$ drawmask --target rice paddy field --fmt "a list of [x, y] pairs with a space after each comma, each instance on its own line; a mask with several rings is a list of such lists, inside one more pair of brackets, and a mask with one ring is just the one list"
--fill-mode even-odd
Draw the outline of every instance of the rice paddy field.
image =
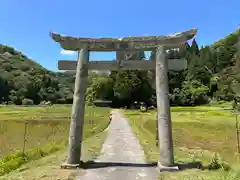
[[[70, 122], [71, 110], [71, 105], [54, 105], [52, 106], [31, 106], [27, 107], [21, 106], [0, 106], [0, 176], [17, 168], [26, 161], [30, 159], [36, 159], [50, 154], [66, 147]], [[103, 131], [108, 126], [109, 122], [108, 115], [110, 110], [109, 108], [89, 107], [85, 107], [84, 136], [84, 140], [89, 137], [97, 134]], [[14, 161], [10, 166], [5, 164], [11, 159], [15, 159], [20, 158], [19, 162]], [[22, 158], [22, 154], [30, 154], [27, 160]]]
[[[171, 111], [173, 131], [173, 137], [175, 160], [178, 163], [186, 163], [198, 161], [202, 162], [206, 168], [212, 161], [216, 160], [220, 163], [230, 165], [231, 169], [230, 171], [226, 171], [222, 168], [215, 170], [190, 170], [168, 173], [161, 173], [158, 179], [165, 180], [211, 180], [240, 179], [240, 174], [239, 157], [236, 151], [237, 144], [236, 131], [236, 116], [230, 110], [229, 105], [217, 106], [182, 107], [172, 107]], [[140, 141], [143, 146], [148, 161], [159, 161], [159, 151], [156, 145], [156, 111], [150, 111], [146, 113], [142, 113], [137, 110], [134, 111], [130, 110], [124, 110], [125, 115], [128, 119]]]
[[[65, 171], [59, 170], [60, 159], [64, 158], [66, 153], [64, 149], [68, 138], [68, 134], [71, 110], [71, 105], [55, 105], [51, 106], [33, 106], [29, 107], [19, 106], [0, 106], [0, 179], [16, 179], [20, 176], [27, 180], [38, 179], [50, 179], [58, 176], [62, 180], [64, 175], [68, 180], [68, 176]], [[159, 179], [166, 180], [240, 180], [240, 175], [239, 156], [236, 152], [236, 116], [231, 112], [229, 104], [222, 105], [191, 107], [172, 107], [171, 111], [173, 126], [173, 139], [174, 145], [175, 161], [179, 163], [185, 163], [197, 161], [201, 161], [206, 168], [212, 161], [217, 159], [220, 164], [223, 162], [232, 168], [228, 171], [221, 167], [217, 170], [200, 170], [194, 169], [168, 173], [160, 173]], [[156, 145], [156, 111], [152, 110], [143, 114], [138, 110], [122, 110], [125, 115], [128, 119], [134, 131], [139, 138], [145, 152], [148, 161], [158, 161], [159, 157], [158, 147]], [[97, 134], [105, 129], [109, 123], [108, 114], [111, 109], [107, 108], [91, 107], [86, 107], [84, 131], [84, 139]], [[103, 138], [96, 138], [90, 141], [85, 149], [89, 149], [97, 155], [95, 152], [100, 151]], [[28, 160], [42, 159], [33, 164], [29, 163], [25, 163], [23, 159], [18, 157], [15, 153], [24, 151], [27, 155]], [[21, 167], [28, 169], [14, 172], [13, 170]], [[62, 149], [60, 155], [52, 153]], [[33, 178], [32, 170], [36, 174]]]
[[[0, 106], [0, 157], [18, 151], [24, 150], [24, 143], [25, 145], [25, 150], [27, 149], [39, 147], [50, 142], [59, 142], [66, 141], [68, 138], [69, 125], [70, 121], [71, 109], [71, 105], [54, 105], [52, 106], [35, 106], [31, 107], [15, 106]], [[111, 109], [105, 108], [91, 107], [87, 107], [86, 109], [84, 129], [84, 138], [88, 137], [92, 134], [100, 132], [103, 128], [107, 126], [108, 122], [108, 114]]]

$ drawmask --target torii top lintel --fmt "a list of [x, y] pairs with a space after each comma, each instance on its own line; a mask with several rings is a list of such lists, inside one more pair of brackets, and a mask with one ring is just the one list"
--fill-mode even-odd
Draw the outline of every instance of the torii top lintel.
[[197, 32], [196, 28], [186, 31], [166, 36], [137, 36], [117, 38], [91, 38], [75, 37], [65, 36], [55, 33], [50, 33], [51, 38], [55, 41], [59, 43], [60, 43], [61, 47], [66, 50], [78, 51], [84, 47], [87, 46], [87, 48], [91, 51], [117, 51], [140, 50], [154, 50], [157, 46], [161, 44], [167, 48], [176, 48], [180, 46], [182, 44], [191, 39], [195, 36]]

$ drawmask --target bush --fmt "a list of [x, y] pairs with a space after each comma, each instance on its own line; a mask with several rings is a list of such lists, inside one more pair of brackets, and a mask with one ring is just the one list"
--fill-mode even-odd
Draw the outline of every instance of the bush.
[[22, 105], [33, 105], [34, 103], [32, 99], [28, 99], [26, 98], [22, 100]]
[[36, 160], [46, 156], [63, 148], [66, 144], [66, 142], [61, 142], [63, 143], [50, 143], [45, 146], [41, 148], [37, 148], [35, 149], [29, 150], [25, 153], [20, 153], [20, 152], [6, 156], [5, 156], [2, 158], [0, 158], [0, 176], [1, 176], [12, 171], [12, 170], [16, 170], [18, 168], [22, 165], [32, 160]]
[[221, 157], [217, 154], [215, 153], [212, 158], [210, 164], [208, 166], [208, 170], [214, 170], [221, 169], [225, 171], [229, 171], [230, 169], [230, 167], [226, 162], [222, 161]]
[[140, 107], [140, 111], [143, 112], [147, 112], [148, 110], [149, 109], [145, 106], [141, 105]]
[[209, 93], [209, 88], [206, 86], [197, 81], [184, 81], [184, 82], [181, 89], [177, 88], [174, 89], [172, 94], [170, 94], [170, 101], [172, 105], [181, 105], [185, 106], [200, 105], [209, 103], [209, 99], [207, 95], [208, 91]]

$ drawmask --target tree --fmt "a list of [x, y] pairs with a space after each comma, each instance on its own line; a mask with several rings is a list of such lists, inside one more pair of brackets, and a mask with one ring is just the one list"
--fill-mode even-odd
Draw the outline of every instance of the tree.
[[100, 75], [93, 77], [91, 81], [92, 81], [91, 85], [87, 88], [87, 93], [86, 100], [88, 104], [93, 104], [94, 100], [98, 99], [105, 100], [111, 100], [113, 97], [113, 83], [112, 79], [107, 76], [101, 76]]
[[[112, 79], [113, 85], [113, 104], [117, 104], [121, 106], [129, 106], [135, 101], [145, 101], [145, 102], [149, 100], [152, 94], [152, 88], [149, 83], [147, 75], [149, 73], [146, 71], [130, 70], [124, 71], [126, 70], [117, 70], [111, 72], [110, 77]], [[145, 59], [145, 55], [143, 51], [141, 52], [127, 52], [128, 55], [125, 54], [125, 60], [143, 60]], [[123, 54], [117, 54], [118, 58], [122, 58]]]
[[29, 99], [32, 99], [34, 103], [35, 104], [39, 104], [41, 102], [40, 93], [39, 93], [41, 89], [41, 82], [38, 80], [34, 80], [36, 81], [32, 81], [27, 84], [27, 88], [25, 93], [25, 97]]
[[186, 58], [188, 61], [190, 53], [191, 52], [191, 48], [189, 44], [188, 43], [187, 41], [186, 43], [181, 46], [180, 46], [179, 50], [179, 54], [180, 58]]
[[0, 76], [0, 103], [7, 102], [8, 102], [9, 98], [8, 95], [9, 97], [9, 88], [8, 83], [6, 79]]
[[191, 47], [191, 53], [194, 55], [199, 55], [199, 48], [197, 43], [195, 39], [193, 39]]

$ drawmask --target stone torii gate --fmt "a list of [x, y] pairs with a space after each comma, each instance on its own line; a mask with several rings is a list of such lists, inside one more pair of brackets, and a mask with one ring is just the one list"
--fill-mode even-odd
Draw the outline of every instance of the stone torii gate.
[[[63, 36], [59, 34], [53, 33], [50, 34], [53, 40], [59, 43], [64, 50], [78, 51], [78, 61], [70, 61], [60, 60], [58, 63], [59, 70], [75, 70], [76, 72], [75, 87], [73, 99], [72, 113], [69, 136], [69, 143], [68, 156], [65, 167], [76, 167], [80, 166], [81, 150], [82, 138], [84, 121], [85, 101], [87, 85], [88, 71], [91, 70], [112, 70], [117, 69], [132, 70], [155, 71], [156, 84], [157, 108], [158, 135], [160, 155], [160, 164], [166, 167], [170, 167], [174, 165], [174, 160], [172, 136], [172, 128], [170, 112], [168, 78], [167, 74], [168, 70], [181, 70], [186, 68], [186, 60], [174, 59], [166, 60], [165, 50], [173, 48], [178, 48], [187, 41], [193, 38], [197, 34], [197, 29], [193, 29], [172, 35], [164, 36], [151, 36], [129, 37], [124, 37], [120, 39], [114, 38], [87, 38]], [[117, 56], [122, 52], [145, 51], [156, 51], [155, 59], [138, 61], [132, 60], [124, 61], [120, 59], [112, 61], [89, 61], [89, 51], [117, 51]]]

